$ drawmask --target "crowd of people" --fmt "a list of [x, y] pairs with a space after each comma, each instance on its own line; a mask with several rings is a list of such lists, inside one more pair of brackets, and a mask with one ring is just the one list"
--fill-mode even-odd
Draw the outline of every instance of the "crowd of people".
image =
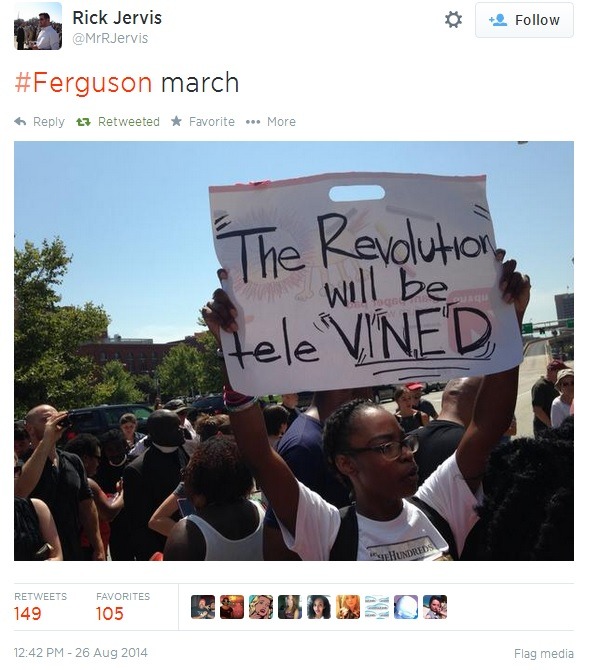
[[[81, 434], [59, 447], [69, 416], [46, 403], [30, 409], [22, 424], [15, 424], [15, 560], [573, 560], [573, 469], [574, 371], [561, 361], [552, 361], [534, 388], [535, 438], [503, 439], [513, 425], [517, 391], [518, 367], [480, 377], [452, 379], [444, 388], [440, 414], [421, 397], [421, 382], [410, 382], [397, 389], [395, 414], [369, 399], [370, 389], [341, 389], [317, 392], [307, 411], [297, 410], [295, 393], [284, 396], [283, 402], [267, 407], [233, 389], [224, 370], [226, 415], [200, 415], [192, 426], [187, 417], [190, 409], [182, 399], [170, 401], [149, 415], [145, 434], [138, 433], [135, 415], [122, 415], [119, 428], [98, 436]], [[220, 330], [235, 332], [238, 317], [226, 293], [219, 288], [203, 309], [203, 318], [220, 345]], [[530, 281], [510, 261], [503, 264], [502, 289], [504, 300], [514, 305], [520, 324], [529, 299]], [[335, 617], [357, 618], [360, 605], [359, 596], [343, 596], [336, 606]], [[331, 614], [328, 600], [319, 594], [308, 599], [308, 618], [328, 618]], [[299, 617], [300, 603], [292, 598], [279, 604], [279, 617]], [[272, 616], [272, 603], [264, 595], [253, 603], [254, 617]]]

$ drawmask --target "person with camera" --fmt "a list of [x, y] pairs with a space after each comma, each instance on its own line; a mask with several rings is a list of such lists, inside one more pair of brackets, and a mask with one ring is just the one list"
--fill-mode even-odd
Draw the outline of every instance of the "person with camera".
[[80, 529], [82, 527], [92, 547], [92, 560], [105, 560], [105, 553], [99, 529], [99, 519], [82, 461], [77, 455], [68, 453], [57, 448], [57, 443], [68, 424], [68, 413], [58, 411], [50, 405], [39, 405], [28, 412], [25, 419], [25, 427], [30, 437], [33, 453], [23, 466], [20, 477], [15, 480], [15, 496], [41, 499], [48, 505], [56, 524], [63, 551], [63, 560], [83, 560], [80, 542]]

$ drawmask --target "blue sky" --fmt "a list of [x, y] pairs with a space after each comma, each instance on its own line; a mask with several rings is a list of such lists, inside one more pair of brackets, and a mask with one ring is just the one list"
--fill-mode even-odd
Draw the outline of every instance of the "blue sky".
[[525, 319], [536, 323], [556, 318], [554, 294], [574, 291], [573, 152], [573, 143], [457, 142], [270, 142], [20, 142], [15, 144], [15, 245], [21, 249], [27, 239], [39, 245], [43, 239], [61, 237], [73, 259], [60, 290], [63, 304], [81, 305], [89, 300], [104, 307], [110, 317], [109, 335], [152, 338], [156, 342], [174, 341], [201, 329], [196, 322], [200, 309], [218, 284], [209, 210], [208, 186], [282, 179], [329, 172], [367, 171], [421, 173], [447, 175], [487, 175], [487, 194], [497, 241], [532, 279], [532, 298]]
[[61, 3], [49, 2], [23, 2], [21, 3], [16, 3], [15, 6], [16, 12], [19, 18], [28, 20], [35, 17], [37, 18], [40, 13], [45, 12], [50, 15], [51, 21], [62, 23], [62, 7]]

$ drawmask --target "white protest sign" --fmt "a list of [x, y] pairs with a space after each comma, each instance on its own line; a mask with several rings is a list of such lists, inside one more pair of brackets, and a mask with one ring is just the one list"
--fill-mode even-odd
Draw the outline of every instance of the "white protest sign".
[[[343, 173], [243, 185], [210, 187], [210, 197], [215, 247], [219, 262], [230, 274], [224, 286], [239, 311], [239, 331], [234, 335], [222, 334], [223, 349], [231, 382], [236, 390], [251, 395], [370, 386], [478, 375], [509, 369], [522, 360], [521, 338], [513, 307], [504, 303], [497, 283], [502, 268], [495, 258], [495, 239], [486, 196], [484, 176], [462, 177], [385, 173]], [[379, 185], [385, 195], [381, 199], [335, 202], [329, 194], [333, 187]]]

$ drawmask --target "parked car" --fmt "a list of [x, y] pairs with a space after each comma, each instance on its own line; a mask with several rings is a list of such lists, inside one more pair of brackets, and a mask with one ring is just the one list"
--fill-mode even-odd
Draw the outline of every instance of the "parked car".
[[[315, 392], [305, 391], [299, 391], [301, 392], [296, 392], [298, 396], [297, 409], [302, 412], [306, 411], [311, 404]], [[270, 394], [259, 397], [259, 402], [262, 407], [274, 404], [278, 404], [282, 402], [282, 395], [278, 394]]]
[[226, 412], [222, 393], [212, 393], [197, 399], [191, 403], [191, 408], [186, 416], [192, 423], [195, 421], [199, 414], [203, 413], [211, 415], [227, 413]]
[[143, 404], [128, 404], [104, 405], [74, 409], [69, 411], [70, 426], [65, 432], [61, 441], [65, 442], [80, 433], [89, 433], [95, 435], [100, 435], [111, 429], [119, 428], [119, 420], [123, 414], [132, 413], [137, 417], [137, 432], [146, 433], [146, 425], [148, 416], [153, 412], [152, 408]]
[[302, 411], [306, 411], [311, 404], [314, 394], [313, 392], [307, 391], [299, 391], [298, 394], [298, 406], [297, 404], [298, 409]]
[[385, 401], [394, 399], [394, 394], [396, 390], [397, 386], [395, 385], [384, 385], [380, 386], [372, 387], [372, 397], [375, 403], [378, 404]]
[[[372, 392], [372, 397], [377, 404], [387, 400], [392, 400], [397, 386], [395, 385], [385, 385], [383, 386], [373, 387]], [[307, 410], [312, 401], [314, 393], [309, 391], [298, 392], [298, 402], [297, 407], [302, 411]]]
[[[393, 400], [394, 395], [397, 385], [384, 385], [380, 386], [372, 387], [372, 398], [375, 403], [379, 404], [382, 402], [389, 400]], [[298, 408], [302, 410], [306, 410], [312, 401], [313, 393], [311, 392], [298, 392]]]
[[443, 390], [447, 383], [446, 381], [436, 381], [432, 382], [425, 382], [423, 393], [425, 394], [429, 393]]
[[[298, 398], [297, 407], [302, 412], [306, 411], [311, 404], [315, 392], [309, 391], [298, 391], [297, 394]], [[261, 399], [269, 404], [272, 402], [282, 402], [282, 396], [278, 395], [276, 396], [267, 396]]]

